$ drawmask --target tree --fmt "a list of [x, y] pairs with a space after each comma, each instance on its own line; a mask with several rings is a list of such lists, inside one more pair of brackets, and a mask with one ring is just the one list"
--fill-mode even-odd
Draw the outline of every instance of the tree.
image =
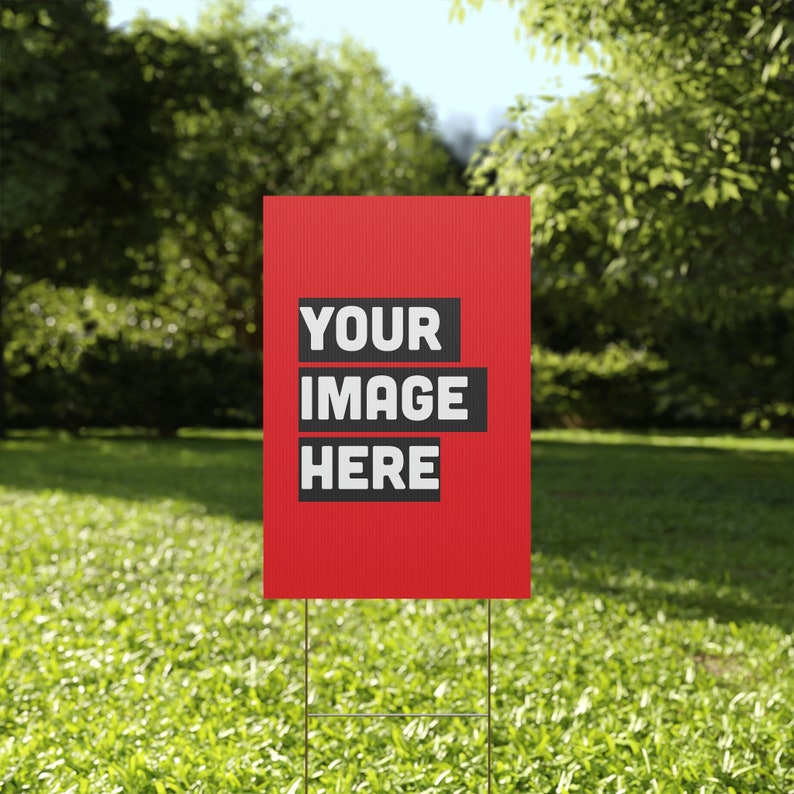
[[518, 4], [521, 28], [553, 50], [599, 59], [606, 73], [593, 77], [594, 90], [535, 115], [529, 106], [514, 109], [520, 127], [497, 137], [475, 171], [474, 182], [493, 192], [533, 195], [533, 287], [538, 309], [534, 317], [539, 341], [558, 350], [597, 349], [624, 339], [635, 349], [655, 350], [669, 364], [670, 379], [664, 405], [690, 389], [698, 390], [707, 411], [768, 421], [794, 416], [794, 324], [794, 260], [791, 199], [794, 182], [794, 125], [791, 52], [794, 24], [783, 2], [755, 3], [733, 0], [724, 3], [638, 0], [613, 2], [536, 0]]
[[447, 194], [464, 192], [462, 174], [435, 132], [432, 111], [407, 88], [397, 89], [372, 54], [349, 40], [337, 46], [300, 43], [291, 37], [289, 19], [277, 11], [262, 19], [247, 14], [244, 2], [224, 2], [209, 7], [200, 18], [197, 36], [218, 36], [233, 45], [244, 70], [245, 102], [242, 108], [182, 114], [177, 122], [182, 133], [179, 162], [193, 167], [200, 162], [206, 189], [217, 198], [218, 207], [205, 214], [185, 208], [171, 234], [164, 237], [160, 257], [172, 263], [173, 274], [160, 297], [182, 311], [204, 311], [213, 304], [232, 321], [237, 342], [248, 349], [261, 350], [262, 272], [261, 208], [263, 195]]
[[444, 193], [463, 191], [462, 170], [435, 134], [433, 113], [407, 89], [396, 89], [371, 54], [348, 41], [337, 47], [299, 44], [291, 37], [288, 22], [279, 11], [259, 19], [246, 15], [244, 3], [231, 0], [208, 8], [195, 31], [140, 16], [124, 30], [108, 30], [106, 4], [97, 0], [9, 2], [3, 13], [3, 272], [16, 298], [5, 301], [6, 359], [14, 364], [16, 417], [59, 416], [57, 411], [26, 411], [19, 395], [46, 394], [50, 369], [75, 392], [62, 407], [72, 423], [90, 420], [78, 392], [93, 381], [81, 370], [87, 360], [137, 361], [162, 354], [178, 360], [183, 376], [192, 360], [219, 360], [219, 348], [240, 346], [255, 352], [245, 360], [254, 364], [261, 345], [261, 196], [280, 194]]
[[[163, 201], [170, 172], [165, 166], [176, 150], [174, 118], [181, 110], [233, 105], [239, 95], [236, 55], [226, 42], [216, 41], [214, 57], [208, 59], [189, 38], [164, 26], [153, 26], [130, 35], [108, 28], [108, 9], [105, 0], [73, 0], [67, 3], [44, 0], [7, 0], [2, 9], [0, 158], [0, 210], [3, 219], [0, 234], [0, 395], [4, 395], [5, 343], [11, 330], [2, 321], [8, 290], [44, 278], [58, 284], [97, 284], [123, 291], [140, 270], [140, 251], [155, 243], [161, 234], [163, 214], [152, 211]], [[0, 397], [0, 436], [5, 430], [3, 403]]]

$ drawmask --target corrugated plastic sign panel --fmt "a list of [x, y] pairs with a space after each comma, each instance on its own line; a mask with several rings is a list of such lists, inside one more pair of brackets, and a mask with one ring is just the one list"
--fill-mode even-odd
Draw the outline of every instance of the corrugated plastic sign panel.
[[525, 598], [530, 593], [530, 199], [525, 197], [268, 197], [264, 199], [263, 586], [267, 598]]

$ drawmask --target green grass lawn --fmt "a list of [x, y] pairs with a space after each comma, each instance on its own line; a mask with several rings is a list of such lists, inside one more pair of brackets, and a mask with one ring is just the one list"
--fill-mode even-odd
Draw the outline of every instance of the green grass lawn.
[[[303, 603], [261, 600], [261, 443], [254, 433], [191, 435], [167, 441], [108, 436], [70, 440], [48, 435], [18, 436], [0, 446], [0, 788], [4, 792], [303, 792]], [[493, 601], [493, 792], [791, 792], [794, 788], [794, 444], [783, 441], [546, 433], [533, 441], [533, 598], [528, 602]], [[486, 611], [484, 602], [310, 602], [312, 710], [319, 711], [485, 711]], [[310, 725], [311, 792], [486, 792], [486, 722], [482, 720], [405, 718], [398, 720], [314, 719]]]

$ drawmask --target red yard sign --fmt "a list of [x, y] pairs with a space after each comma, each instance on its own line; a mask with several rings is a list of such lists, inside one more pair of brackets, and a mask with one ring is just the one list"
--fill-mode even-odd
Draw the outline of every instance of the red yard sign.
[[270, 598], [522, 598], [530, 596], [530, 200], [525, 197], [271, 197], [264, 198], [264, 596]]

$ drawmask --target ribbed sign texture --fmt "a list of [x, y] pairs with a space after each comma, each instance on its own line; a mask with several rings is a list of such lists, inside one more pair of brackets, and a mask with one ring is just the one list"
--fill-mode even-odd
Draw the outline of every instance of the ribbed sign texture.
[[268, 197], [264, 198], [263, 587], [266, 598], [524, 598], [530, 595], [530, 199], [525, 197]]

